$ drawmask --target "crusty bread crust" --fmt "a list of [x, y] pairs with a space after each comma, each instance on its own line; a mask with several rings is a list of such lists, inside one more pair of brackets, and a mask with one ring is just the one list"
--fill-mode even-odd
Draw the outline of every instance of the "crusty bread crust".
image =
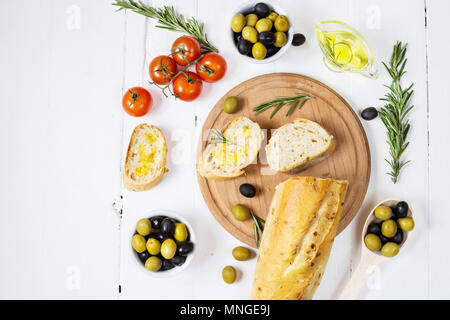
[[[205, 161], [207, 156], [215, 146], [210, 143], [206, 148], [197, 164], [197, 170], [200, 175], [205, 178], [215, 180], [222, 181], [227, 180], [241, 176], [245, 174], [245, 170], [240, 170], [233, 174], [226, 176], [221, 175], [217, 175], [213, 172], [206, 170]], [[264, 139], [264, 135], [261, 129], [260, 134], [259, 141], [256, 153], [254, 158], [249, 158], [247, 162], [242, 166], [242, 169], [246, 167], [252, 163], [257, 157]], [[231, 127], [234, 122], [239, 121], [242, 117], [237, 117], [230, 121], [220, 132], [225, 133], [227, 129]]]
[[310, 177], [297, 177], [288, 180], [278, 185], [273, 198], [262, 237], [258, 257], [252, 293], [252, 299], [296, 300], [303, 299], [311, 299], [321, 280], [331, 251], [333, 241], [338, 227], [348, 183], [344, 181], [340, 181]]
[[[162, 180], [163, 176], [169, 169], [165, 168], [167, 156], [167, 146], [165, 138], [163, 134], [160, 129], [155, 126], [143, 123], [137, 126], [134, 130], [131, 137], [127, 152], [124, 169], [123, 178], [123, 185], [125, 189], [132, 191], [139, 192], [148, 190], [156, 186]], [[136, 143], [137, 139], [137, 135], [140, 129], [150, 129], [159, 132], [160, 137], [163, 141], [164, 149], [162, 155], [161, 164], [162, 162], [161, 170], [155, 174], [152, 180], [144, 184], [140, 184], [131, 178], [131, 172], [130, 163], [132, 146]]]

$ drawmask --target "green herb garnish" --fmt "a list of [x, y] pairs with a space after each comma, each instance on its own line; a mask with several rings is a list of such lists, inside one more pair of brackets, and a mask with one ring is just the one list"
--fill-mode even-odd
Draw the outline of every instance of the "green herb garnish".
[[124, 0], [116, 0], [112, 5], [119, 7], [118, 11], [125, 9], [129, 9], [136, 13], [140, 14], [153, 19], [157, 19], [159, 24], [156, 27], [186, 34], [195, 38], [199, 42], [203, 52], [218, 52], [218, 50], [210, 43], [204, 30], [204, 24], [192, 17], [187, 19], [181, 14], [177, 14], [172, 6], [165, 6], [161, 8], [155, 8], [145, 5], [142, 1]]
[[258, 115], [267, 110], [271, 108], [275, 108], [270, 116], [271, 120], [275, 115], [284, 105], [289, 104], [290, 107], [286, 115], [287, 116], [291, 115], [296, 108], [301, 109], [308, 99], [312, 98], [306, 94], [297, 93], [295, 97], [276, 97], [276, 99], [262, 104], [258, 106], [253, 109], [256, 115]]
[[265, 224], [265, 220], [262, 219], [256, 215], [251, 211], [250, 212], [251, 216], [254, 222], [253, 224], [255, 241], [256, 242], [256, 246], [259, 247], [259, 242], [260, 234], [262, 234], [264, 227], [260, 224]]
[[412, 90], [413, 84], [412, 84], [404, 90], [401, 85], [401, 78], [407, 72], [404, 70], [407, 61], [406, 57], [407, 47], [406, 43], [403, 47], [402, 42], [397, 42], [394, 47], [392, 55], [390, 59], [389, 65], [383, 62], [384, 65], [392, 79], [391, 85], [386, 86], [390, 91], [384, 96], [386, 97], [379, 99], [387, 103], [379, 110], [379, 115], [387, 130], [387, 140], [390, 150], [391, 160], [385, 159], [392, 169], [387, 173], [391, 178], [394, 184], [397, 182], [401, 170], [409, 161], [402, 160], [402, 157], [409, 144], [407, 138], [410, 128], [410, 122], [406, 117], [414, 106], [409, 106], [409, 101], [414, 90]]
[[225, 144], [230, 143], [226, 138], [219, 130], [213, 128], [212, 133], [214, 136], [210, 141], [210, 143], [215, 144]]

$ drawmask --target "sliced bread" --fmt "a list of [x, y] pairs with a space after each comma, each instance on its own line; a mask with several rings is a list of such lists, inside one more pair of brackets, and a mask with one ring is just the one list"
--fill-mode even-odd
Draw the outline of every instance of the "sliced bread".
[[291, 173], [295, 173], [305, 169], [328, 157], [334, 151], [336, 144], [334, 137], [327, 132], [324, 128], [315, 122], [310, 120], [300, 118], [281, 127], [274, 132], [266, 148], [267, 160], [271, 169], [281, 172]]
[[167, 149], [165, 137], [157, 127], [146, 124], [142, 124], [136, 127], [131, 137], [125, 162], [123, 178], [124, 187], [131, 191], [145, 191], [157, 185], [161, 180], [163, 176], [168, 170], [165, 168], [167, 155]]
[[247, 117], [242, 116], [234, 119], [229, 123], [221, 133], [217, 130], [213, 129], [210, 135], [212, 137], [211, 141], [204, 151], [200, 160], [197, 166], [197, 170], [202, 177], [218, 180], [225, 180], [240, 176], [246, 172], [243, 169], [249, 165], [255, 160], [257, 156], [264, 138], [264, 134], [257, 123], [253, 122]]

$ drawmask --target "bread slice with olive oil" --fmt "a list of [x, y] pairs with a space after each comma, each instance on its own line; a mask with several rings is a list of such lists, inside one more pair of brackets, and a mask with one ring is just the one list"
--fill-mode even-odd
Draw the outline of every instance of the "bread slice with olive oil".
[[201, 158], [197, 166], [198, 173], [203, 177], [216, 180], [224, 180], [234, 178], [242, 175], [246, 172], [243, 169], [249, 165], [255, 160], [257, 156], [264, 138], [264, 134], [257, 123], [253, 122], [247, 117], [242, 116], [234, 119], [229, 123], [221, 133], [217, 130], [213, 129], [210, 135], [212, 137], [209, 144], [203, 153]]
[[167, 149], [165, 137], [158, 127], [146, 124], [141, 124], [135, 128], [130, 140], [124, 168], [123, 181], [124, 187], [131, 191], [145, 191], [157, 185], [161, 180], [163, 176], [168, 170], [165, 168], [167, 155]]
[[271, 139], [266, 147], [266, 151], [268, 163], [271, 169], [281, 172], [292, 173], [296, 173], [309, 167], [327, 158], [334, 151], [336, 144], [334, 137], [330, 134], [321, 126], [315, 122], [307, 119], [298, 118], [292, 122], [282, 126], [273, 133]]

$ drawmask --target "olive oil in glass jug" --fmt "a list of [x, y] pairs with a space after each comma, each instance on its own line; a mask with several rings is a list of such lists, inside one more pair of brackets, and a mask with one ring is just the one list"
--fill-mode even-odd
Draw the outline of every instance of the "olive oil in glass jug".
[[372, 51], [364, 38], [356, 30], [342, 22], [336, 21], [323, 21], [315, 25], [316, 35], [321, 49], [324, 55], [324, 63], [329, 69], [335, 72], [351, 72], [358, 73], [375, 80], [378, 76], [378, 71], [374, 68]]

